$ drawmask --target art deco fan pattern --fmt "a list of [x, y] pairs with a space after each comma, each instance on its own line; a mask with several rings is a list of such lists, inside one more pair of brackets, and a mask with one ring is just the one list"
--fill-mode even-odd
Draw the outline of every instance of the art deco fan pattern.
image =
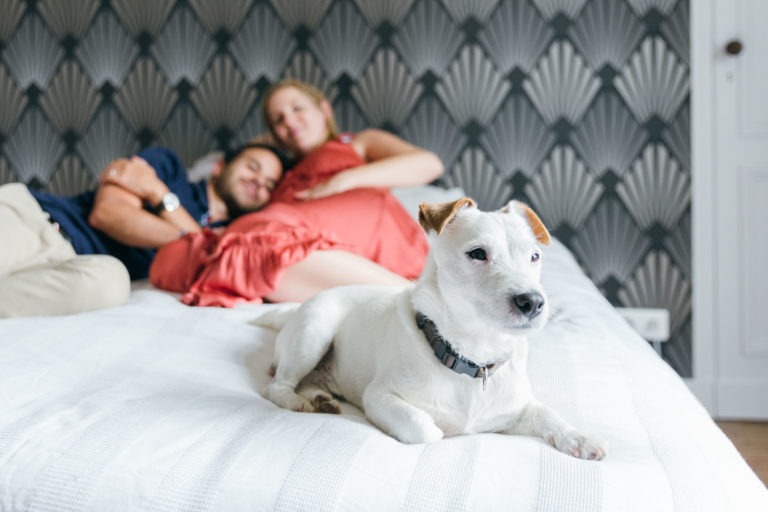
[[314, 83], [332, 99], [342, 129], [353, 131], [369, 126], [383, 127], [436, 152], [446, 163], [445, 185], [461, 185], [485, 208], [496, 208], [512, 197], [531, 203], [558, 238], [567, 244], [611, 303], [631, 307], [667, 307], [672, 315], [672, 339], [664, 348], [666, 357], [682, 375], [691, 375], [691, 303], [689, 8], [684, 0], [335, 0], [233, 0], [225, 2], [198, 0], [0, 0], [0, 181], [19, 180], [67, 195], [92, 186], [99, 171], [112, 159], [155, 143], [173, 147], [188, 165], [211, 150], [230, 147], [264, 131], [259, 104], [269, 84], [286, 75]]

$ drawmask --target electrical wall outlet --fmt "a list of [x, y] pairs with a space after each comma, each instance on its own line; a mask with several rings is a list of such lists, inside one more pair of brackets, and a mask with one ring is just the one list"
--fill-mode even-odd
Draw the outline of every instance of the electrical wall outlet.
[[644, 338], [649, 341], [658, 342], [663, 342], [669, 339], [669, 330], [670, 326], [669, 311], [665, 309], [655, 308], [616, 308], [623, 318]]

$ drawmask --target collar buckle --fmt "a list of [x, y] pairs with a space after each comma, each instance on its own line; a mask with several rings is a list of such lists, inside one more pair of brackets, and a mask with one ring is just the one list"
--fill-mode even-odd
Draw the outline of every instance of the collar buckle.
[[498, 363], [494, 363], [482, 366], [463, 356], [454, 351], [450, 344], [440, 335], [434, 322], [421, 313], [417, 312], [415, 317], [417, 326], [424, 334], [427, 341], [433, 349], [433, 353], [442, 364], [449, 369], [457, 373], [464, 374], [472, 378], [481, 378], [484, 391], [486, 388], [487, 380], [498, 365]]

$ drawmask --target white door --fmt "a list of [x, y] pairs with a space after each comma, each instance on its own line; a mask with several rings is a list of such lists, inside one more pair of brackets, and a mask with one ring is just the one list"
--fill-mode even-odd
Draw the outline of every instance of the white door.
[[715, 372], [714, 415], [725, 418], [768, 418], [768, 33], [764, 30], [768, 17], [768, 0], [716, 0], [714, 12], [714, 104], [713, 134], [715, 138], [714, 199], [715, 272], [713, 310]]

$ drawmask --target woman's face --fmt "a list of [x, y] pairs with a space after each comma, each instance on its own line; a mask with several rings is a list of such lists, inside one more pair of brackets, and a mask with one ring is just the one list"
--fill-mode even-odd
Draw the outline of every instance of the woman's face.
[[274, 92], [269, 99], [267, 106], [267, 114], [275, 136], [286, 148], [299, 155], [305, 155], [318, 147], [327, 141], [329, 137], [328, 121], [330, 114], [330, 105], [325, 99], [318, 104], [315, 100], [297, 88], [290, 86], [286, 86]]

